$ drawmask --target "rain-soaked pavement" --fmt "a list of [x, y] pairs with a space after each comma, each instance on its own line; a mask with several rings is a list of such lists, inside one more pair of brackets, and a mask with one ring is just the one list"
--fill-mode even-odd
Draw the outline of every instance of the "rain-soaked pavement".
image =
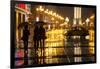
[[[92, 47], [88, 45], [88, 47], [86, 46], [81, 47], [81, 45], [80, 40], [78, 43], [74, 41], [75, 43], [73, 44], [72, 40], [70, 39], [71, 41], [69, 42], [68, 43], [68, 39], [69, 38], [65, 37], [64, 33], [65, 33], [64, 31], [66, 30], [60, 29], [58, 29], [54, 30], [50, 30], [47, 32], [46, 33], [47, 39], [45, 41], [45, 45], [43, 49], [40, 45], [37, 52], [36, 53], [33, 45], [33, 42], [29, 42], [28, 53], [28, 65], [39, 64], [51, 64], [55, 63], [53, 64], [62, 63], [68, 63], [79, 62], [94, 61], [94, 57], [93, 53], [94, 47]], [[15, 56], [16, 60], [15, 65], [18, 66], [25, 64], [24, 63], [24, 59], [23, 61], [24, 54], [23, 43], [21, 40], [20, 42], [16, 43], [18, 47], [17, 49], [16, 47], [16, 52]], [[78, 36], [74, 36], [75, 39], [79, 38]], [[83, 51], [86, 51], [86, 53], [84, 52], [83, 54]], [[87, 45], [89, 43], [88, 41]], [[43, 54], [40, 53], [42, 52]], [[17, 59], [19, 58], [20, 60]], [[76, 41], [78, 41], [77, 39]], [[70, 43], [70, 47], [69, 45]]]

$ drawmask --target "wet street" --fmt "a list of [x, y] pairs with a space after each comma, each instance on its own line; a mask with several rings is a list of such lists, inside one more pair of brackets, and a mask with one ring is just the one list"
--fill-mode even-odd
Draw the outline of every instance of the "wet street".
[[13, 22], [16, 24], [15, 36], [15, 45], [14, 60], [15, 66], [31, 66], [49, 64], [65, 64], [78, 63], [95, 62], [95, 40], [95, 8], [90, 8], [92, 7], [86, 8], [88, 7], [72, 6], [59, 6], [59, 7], [55, 5], [36, 4], [32, 3], [33, 4], [22, 3], [18, 3], [17, 5], [16, 3], [14, 9], [15, 7], [14, 13], [15, 17]]
[[[67, 39], [66, 39], [64, 34], [65, 30], [61, 29], [57, 29], [55, 30], [51, 30], [47, 32], [46, 33], [47, 39], [45, 41], [45, 46], [43, 51], [43, 49], [40, 45], [38, 49], [38, 50], [35, 54], [34, 45], [33, 47], [33, 42], [29, 42], [28, 49], [28, 65], [30, 65], [34, 64], [36, 59], [38, 60], [37, 63], [38, 64], [51, 64], [55, 63], [53, 64], [57, 63], [55, 64], [60, 63], [67, 63], [80, 62], [84, 62], [84, 60], [87, 61], [92, 61], [94, 60], [94, 56], [93, 51], [94, 47], [88, 46], [88, 47], [86, 46], [80, 47], [80, 45], [76, 46], [77, 47], [73, 46], [68, 46], [69, 43], [67, 41]], [[16, 44], [19, 46], [16, 50], [16, 58], [20, 58], [20, 59], [24, 57], [24, 55], [23, 42], [20, 42]], [[25, 60], [19, 60], [15, 62], [17, 63], [15, 64], [19, 65], [23, 65], [24, 61]], [[82, 56], [82, 50], [87, 51], [87, 50], [89, 51], [85, 53], [86, 56], [84, 58], [84, 54], [83, 57]], [[41, 52], [45, 54], [44, 55], [42, 54], [41, 56]], [[73, 44], [72, 41], [71, 44]], [[37, 55], [37, 57], [34, 56]]]

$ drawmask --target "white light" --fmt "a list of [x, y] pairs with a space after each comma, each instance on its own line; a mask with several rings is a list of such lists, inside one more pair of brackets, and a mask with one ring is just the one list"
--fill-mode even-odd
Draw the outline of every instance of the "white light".
[[86, 20], [87, 27], [89, 22], [90, 21], [88, 17]]
[[87, 39], [89, 39], [89, 36], [84, 37]]
[[48, 29], [50, 29], [50, 27], [52, 26], [48, 25]]
[[38, 7], [41, 9], [42, 9], [42, 6]]
[[86, 20], [87, 23], [90, 21], [88, 17]]
[[36, 17], [36, 21], [38, 22], [39, 21], [39, 17]]
[[26, 15], [25, 16], [25, 21], [27, 22], [29, 17]]
[[55, 22], [58, 23], [58, 21]]
[[52, 20], [54, 20], [53, 16], [51, 19]]
[[91, 17], [90, 15], [90, 19], [93, 19], [95, 17], [94, 13]]
[[67, 22], [69, 22], [69, 18], [67, 16], [65, 20]]

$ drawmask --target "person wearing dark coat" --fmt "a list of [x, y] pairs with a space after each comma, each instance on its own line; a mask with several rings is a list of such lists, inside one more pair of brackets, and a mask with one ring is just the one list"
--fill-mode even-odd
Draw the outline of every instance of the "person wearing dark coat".
[[43, 25], [41, 25], [39, 29], [39, 39], [40, 37], [39, 41], [41, 50], [41, 56], [43, 56], [41, 60], [41, 63], [45, 64], [45, 57], [44, 59], [45, 55], [45, 47], [44, 49], [45, 45], [45, 38], [46, 40], [45, 29], [44, 30]]
[[[45, 41], [45, 37], [46, 38], [45, 34], [45, 30], [42, 25], [36, 25], [34, 31], [34, 36], [33, 37], [34, 43], [35, 55], [36, 59], [35, 63], [38, 63], [38, 58], [37, 54], [38, 55], [37, 53], [39, 46], [41, 50], [41, 56], [44, 56], [44, 47], [45, 43], [44, 45]], [[42, 62], [41, 60], [40, 62]], [[44, 63], [44, 60], [43, 61]]]
[[28, 63], [28, 58], [27, 60], [28, 56], [28, 41], [30, 33], [28, 29], [28, 26], [26, 24], [24, 27], [22, 39], [24, 44], [24, 56], [25, 60], [24, 58], [24, 64], [27, 65]]
[[34, 46], [35, 50], [38, 50], [39, 42], [39, 28], [36, 24], [34, 31], [34, 35], [33, 38], [34, 42]]
[[40, 32], [39, 31], [40, 42], [40, 46], [44, 47], [45, 43], [44, 45], [45, 42], [44, 42], [46, 38], [45, 31], [46, 30], [42, 27], [44, 26], [40, 26], [39, 30]]
[[38, 53], [37, 53], [39, 45], [39, 38], [40, 40], [39, 35], [39, 29], [38, 25], [35, 25], [34, 32], [33, 40], [34, 42], [34, 49], [35, 53], [34, 56], [34, 60], [35, 64], [38, 64]]

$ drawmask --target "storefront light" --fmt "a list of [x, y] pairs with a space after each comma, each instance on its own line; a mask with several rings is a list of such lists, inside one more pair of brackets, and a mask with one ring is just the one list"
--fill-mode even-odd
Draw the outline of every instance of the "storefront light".
[[43, 12], [48, 13], [48, 9], [47, 9]]
[[55, 22], [58, 23], [58, 21]]
[[56, 13], [53, 13], [53, 16], [56, 16]]
[[40, 9], [42, 9], [42, 6], [39, 6]]
[[39, 11], [39, 8], [36, 8], [36, 11]]
[[93, 14], [94, 15], [90, 16], [90, 19], [94, 19], [95, 15]]
[[38, 22], [39, 21], [39, 17], [36, 17], [36, 21]]
[[51, 19], [52, 20], [54, 20], [53, 16]]
[[49, 15], [52, 15], [52, 11], [49, 11]]
[[85, 39], [89, 39], [89, 35], [88, 34], [85, 38]]
[[69, 22], [69, 18], [67, 16], [65, 20], [67, 22]]

